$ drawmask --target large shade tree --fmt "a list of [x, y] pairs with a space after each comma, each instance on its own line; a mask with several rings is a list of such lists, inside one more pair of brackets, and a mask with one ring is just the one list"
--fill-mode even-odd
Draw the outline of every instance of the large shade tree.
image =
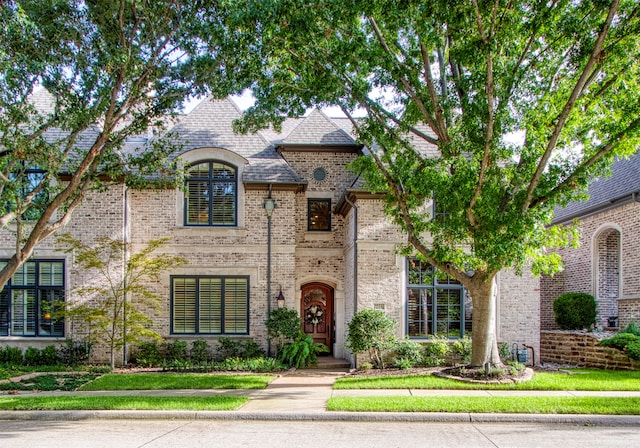
[[[157, 141], [136, 151], [125, 151], [127, 137], [148, 135], [150, 128], [160, 129], [168, 115], [178, 111], [186, 98], [203, 92], [225, 97], [233, 87], [226, 73], [226, 61], [223, 55], [207, 45], [216, 43], [211, 34], [220, 24], [221, 9], [196, 1], [170, 0], [7, 0], [0, 9], [0, 145], [0, 230], [4, 241], [15, 241], [15, 252], [0, 271], [0, 289], [32, 254], [37, 245], [68, 222], [74, 210], [92, 188], [103, 188], [116, 178], [138, 186], [160, 169], [172, 147]], [[215, 74], [211, 86], [202, 85], [198, 73]], [[206, 32], [208, 43], [199, 37]]]
[[[386, 211], [407, 234], [410, 246], [425, 260], [465, 284], [473, 299], [473, 348], [471, 365], [500, 364], [496, 335], [495, 276], [505, 268], [551, 272], [560, 268], [560, 260], [549, 249], [568, 242], [571, 232], [549, 226], [555, 207], [582, 197], [590, 179], [603, 174], [615, 157], [632, 155], [639, 143], [640, 113], [640, 5], [634, 0], [448, 0], [360, 0], [275, 0], [267, 2], [248, 0], [233, 2], [237, 11], [229, 25], [237, 39], [254, 42], [238, 73], [261, 73], [252, 86], [256, 104], [248, 111], [239, 129], [250, 130], [280, 122], [283, 116], [299, 114], [313, 106], [338, 105], [351, 120], [357, 136], [371, 151], [356, 164], [372, 190], [386, 193]], [[435, 199], [436, 217], [427, 205], [429, 197]]]

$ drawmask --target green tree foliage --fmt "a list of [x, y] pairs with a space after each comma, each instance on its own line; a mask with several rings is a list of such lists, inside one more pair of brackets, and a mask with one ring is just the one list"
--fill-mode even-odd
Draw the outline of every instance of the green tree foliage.
[[[179, 111], [186, 97], [203, 93], [224, 96], [231, 91], [232, 85], [225, 73], [225, 57], [217, 53], [213, 39], [220, 21], [221, 10], [198, 1], [174, 0], [49, 0], [7, 0], [0, 9], [0, 143], [0, 226], [3, 232], [13, 232], [16, 253], [0, 273], [0, 289], [31, 254], [38, 243], [65, 225], [87, 192], [116, 180], [125, 179], [129, 185], [145, 185], [149, 174], [156, 176], [163, 169], [169, 169], [166, 156], [176, 148], [165, 141], [153, 140], [140, 150], [131, 151], [125, 144], [128, 137], [149, 134], [150, 129], [161, 129], [168, 116]], [[198, 71], [218, 74], [211, 86], [202, 85]], [[205, 35], [210, 42], [206, 44], [199, 35]]]
[[384, 357], [386, 352], [393, 349], [396, 344], [396, 340], [394, 331], [396, 323], [393, 319], [387, 316], [383, 311], [370, 309], [363, 309], [355, 313], [349, 324], [347, 338], [345, 347], [350, 350], [355, 354], [364, 353], [368, 353], [371, 362], [375, 368], [385, 368]]
[[285, 308], [280, 309], [276, 308], [271, 311], [266, 323], [269, 338], [272, 340], [276, 340], [276, 357], [285, 344], [294, 340], [299, 334], [302, 322], [296, 310], [292, 310]]
[[166, 254], [154, 253], [167, 243], [167, 239], [152, 240], [136, 252], [131, 251], [130, 244], [106, 237], [99, 238], [90, 244], [83, 243], [69, 234], [63, 234], [57, 239], [66, 248], [64, 252], [73, 252], [75, 262], [90, 275], [86, 283], [73, 291], [72, 299], [66, 303], [65, 318], [82, 323], [89, 335], [88, 341], [106, 344], [109, 350], [111, 367], [115, 367], [115, 356], [117, 351], [130, 344], [134, 344], [146, 339], [160, 339], [160, 335], [150, 328], [152, 321], [149, 314], [159, 308], [163, 298], [153, 289], [153, 284], [159, 282], [161, 274], [168, 270], [186, 263], [186, 259]]
[[556, 298], [553, 303], [553, 307], [556, 323], [561, 329], [568, 330], [581, 330], [596, 326], [597, 306], [595, 299], [592, 295], [585, 293], [574, 292], [562, 294]]
[[[280, 123], [284, 115], [297, 115], [314, 106], [338, 105], [351, 120], [356, 135], [371, 151], [354, 165], [372, 191], [384, 193], [387, 214], [408, 234], [407, 254], [412, 252], [463, 283], [471, 293], [473, 304], [472, 365], [501, 364], [496, 339], [496, 298], [494, 282], [499, 271], [508, 267], [520, 272], [531, 264], [534, 273], [552, 272], [562, 267], [560, 258], [552, 249], [576, 240], [573, 229], [549, 227], [554, 208], [583, 197], [590, 179], [605, 173], [612, 160], [634, 153], [640, 141], [640, 48], [637, 44], [640, 30], [639, 8], [636, 0], [472, 1], [294, 0], [238, 0], [229, 26], [238, 42], [252, 42], [251, 49], [236, 68], [239, 77], [261, 72], [252, 87], [257, 101], [237, 128], [245, 131]], [[435, 198], [438, 215], [432, 218], [430, 198]]]

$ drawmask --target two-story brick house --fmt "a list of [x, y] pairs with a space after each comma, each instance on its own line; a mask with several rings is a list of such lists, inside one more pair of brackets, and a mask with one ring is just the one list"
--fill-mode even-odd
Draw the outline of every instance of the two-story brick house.
[[[346, 167], [364, 150], [353, 138], [347, 119], [333, 119], [316, 110], [305, 117], [285, 120], [281, 132], [266, 130], [256, 134], [236, 135], [231, 124], [242, 113], [231, 100], [205, 100], [168, 130], [183, 147], [177, 155], [187, 167], [184, 189], [131, 189], [119, 184], [102, 193], [93, 193], [75, 212], [65, 231], [86, 242], [104, 235], [132, 242], [134, 249], [153, 239], [168, 238], [170, 243], [162, 250], [185, 258], [188, 263], [167, 273], [154, 288], [164, 299], [161, 309], [153, 314], [153, 328], [168, 340], [216, 339], [220, 335], [252, 339], [267, 347], [265, 320], [269, 310], [277, 306], [280, 292], [286, 307], [300, 311], [305, 331], [328, 345], [334, 357], [351, 359], [344, 346], [348, 324], [355, 311], [365, 308], [381, 309], [397, 321], [397, 336], [420, 340], [436, 333], [454, 338], [471, 334], [472, 302], [459, 283], [436, 275], [431, 267], [399, 255], [396, 248], [407, 239], [385, 216], [381, 199], [363, 189], [356, 175]], [[72, 301], [74, 288], [92, 280], [89, 273], [78, 269], [72, 254], [60, 253], [52, 239], [45, 241], [4, 290], [0, 299], [0, 344], [42, 346], [67, 337], [81, 337], [68, 321], [52, 325], [39, 314], [40, 301], [62, 296]], [[539, 347], [539, 280], [505, 271], [499, 277], [498, 340]], [[4, 228], [0, 234], [0, 259], [12, 254], [12, 234]]]

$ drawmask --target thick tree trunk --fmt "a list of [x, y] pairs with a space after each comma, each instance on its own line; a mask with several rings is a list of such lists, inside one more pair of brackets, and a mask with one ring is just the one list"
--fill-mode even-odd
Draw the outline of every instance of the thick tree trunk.
[[492, 366], [502, 366], [499, 354], [497, 343], [497, 300], [495, 274], [486, 276], [484, 281], [475, 281], [468, 288], [472, 297], [473, 305], [472, 348], [471, 367], [481, 367], [488, 363]]

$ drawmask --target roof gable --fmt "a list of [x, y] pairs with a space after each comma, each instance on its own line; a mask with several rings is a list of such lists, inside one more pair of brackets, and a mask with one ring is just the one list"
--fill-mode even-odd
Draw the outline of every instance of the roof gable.
[[321, 111], [315, 108], [311, 113], [294, 128], [279, 144], [279, 146], [357, 146], [354, 139]]

